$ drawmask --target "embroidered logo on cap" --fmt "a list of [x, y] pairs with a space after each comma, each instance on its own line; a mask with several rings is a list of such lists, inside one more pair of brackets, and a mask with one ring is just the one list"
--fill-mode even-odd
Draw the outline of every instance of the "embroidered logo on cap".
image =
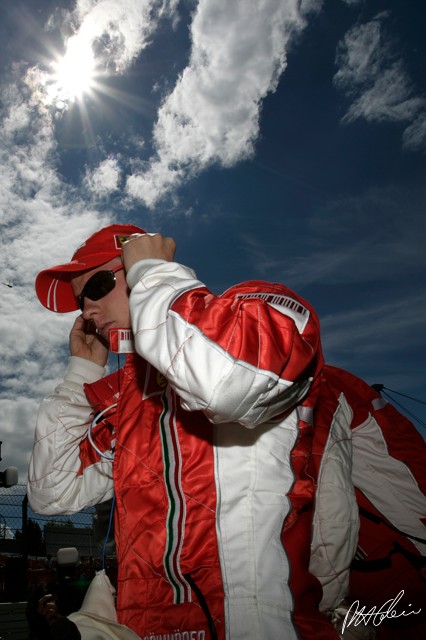
[[116, 249], [121, 250], [122, 248], [123, 243], [129, 238], [129, 235], [115, 235], [114, 237]]

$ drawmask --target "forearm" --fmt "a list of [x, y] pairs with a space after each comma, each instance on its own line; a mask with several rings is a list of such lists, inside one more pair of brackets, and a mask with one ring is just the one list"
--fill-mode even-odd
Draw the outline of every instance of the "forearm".
[[89, 361], [76, 357], [71, 357], [63, 382], [58, 385], [53, 394], [44, 399], [39, 409], [34, 444], [29, 468], [28, 495], [31, 506], [34, 511], [48, 514], [71, 513], [111, 497], [112, 491], [111, 463], [104, 460], [85, 468], [80, 455], [80, 444], [86, 437], [91, 418], [92, 408], [88, 403], [84, 392], [83, 383], [92, 382], [103, 376], [104, 368]]

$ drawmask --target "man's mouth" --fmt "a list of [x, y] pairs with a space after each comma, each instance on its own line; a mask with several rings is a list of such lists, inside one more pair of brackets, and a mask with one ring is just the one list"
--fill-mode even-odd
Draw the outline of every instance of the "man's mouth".
[[111, 322], [109, 322], [102, 325], [99, 325], [97, 328], [98, 333], [102, 335], [102, 337], [108, 340], [109, 338], [109, 330], [113, 323]]

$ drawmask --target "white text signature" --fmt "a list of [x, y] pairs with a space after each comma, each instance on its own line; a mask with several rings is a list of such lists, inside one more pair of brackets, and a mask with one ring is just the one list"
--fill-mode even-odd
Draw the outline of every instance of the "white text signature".
[[342, 634], [346, 627], [352, 624], [355, 626], [362, 624], [366, 625], [371, 624], [378, 627], [385, 618], [392, 619], [420, 614], [421, 610], [401, 611], [397, 613], [396, 606], [404, 595], [404, 590], [401, 590], [395, 598], [388, 600], [377, 610], [377, 606], [374, 606], [369, 610], [365, 612], [366, 606], [359, 608], [359, 601], [357, 600], [352, 603], [345, 616], [342, 628]]

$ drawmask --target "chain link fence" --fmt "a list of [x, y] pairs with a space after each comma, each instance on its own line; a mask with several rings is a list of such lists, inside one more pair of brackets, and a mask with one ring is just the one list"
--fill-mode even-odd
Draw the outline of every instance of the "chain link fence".
[[115, 550], [112, 533], [106, 541], [106, 537], [111, 511], [111, 503], [104, 503], [101, 509], [87, 508], [78, 513], [64, 516], [45, 516], [34, 513], [28, 503], [25, 484], [7, 488], [0, 488], [0, 602], [24, 601], [35, 591], [39, 592], [48, 589], [54, 580], [58, 570], [56, 556], [59, 549], [74, 547], [79, 552], [78, 575], [90, 580], [101, 567], [108, 568], [110, 577], [115, 575]]
[[95, 514], [95, 508], [88, 508], [76, 514], [63, 516], [44, 516], [33, 512], [29, 505], [25, 506], [26, 490], [26, 485], [19, 484], [9, 488], [0, 488], [0, 540], [9, 539], [16, 539], [24, 529], [25, 524], [25, 520], [30, 521], [43, 532], [45, 526], [68, 526], [72, 528], [91, 528], [93, 525], [93, 518]]

